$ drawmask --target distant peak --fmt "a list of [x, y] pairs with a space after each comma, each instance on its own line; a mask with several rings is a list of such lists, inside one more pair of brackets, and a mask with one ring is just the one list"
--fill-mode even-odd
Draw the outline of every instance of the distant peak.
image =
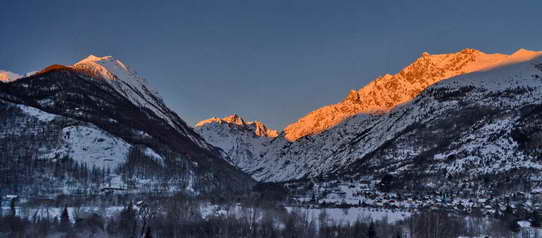
[[279, 133], [275, 130], [267, 128], [267, 126], [263, 123], [259, 121], [253, 121], [255, 122], [250, 122], [249, 125], [254, 125], [256, 131], [255, 132], [256, 135], [259, 136], [273, 137], [277, 137]]
[[431, 56], [429, 55], [431, 54], [426, 51], [424, 51], [421, 55], [421, 57], [426, 57]]
[[469, 54], [484, 53], [479, 50], [471, 48], [466, 48], [462, 50], [458, 53]]
[[522, 48], [519, 48], [519, 49], [515, 51], [512, 55], [513, 56], [527, 56], [541, 54], [542, 52], [538, 51], [533, 51]]
[[106, 56], [100, 57], [93, 55], [89, 55], [89, 56], [72, 65], [76, 69], [81, 70], [85, 72], [93, 77], [101, 78], [111, 80], [116, 80], [120, 77], [128, 80], [139, 81], [144, 82], [145, 80], [139, 77], [136, 72], [131, 70], [128, 66], [119, 60], [111, 56]]
[[95, 62], [105, 60], [110, 60], [114, 57], [110, 56], [108, 56], [98, 57], [94, 55], [90, 54], [92, 55], [90, 55], [76, 63], [76, 65], [79, 64], [84, 63]]
[[530, 52], [534, 52], [535, 51], [531, 51], [524, 48], [520, 48], [516, 50], [513, 54], [522, 53]]
[[12, 72], [1, 70], [0, 71], [0, 82], [9, 82], [14, 81], [22, 77], [21, 75]]
[[245, 124], [245, 120], [238, 115], [237, 114], [233, 114], [223, 118], [222, 120], [226, 121], [226, 122], [239, 125], [243, 125]]
[[246, 123], [240, 116], [236, 114], [232, 114], [223, 118], [212, 117], [212, 118], [201, 121], [196, 124], [196, 127], [200, 127], [206, 124], [213, 123], [223, 123], [241, 125], [245, 125]]
[[251, 128], [257, 136], [275, 137], [278, 136], [278, 131], [270, 129], [263, 123], [259, 121], [252, 121], [246, 122], [243, 118], [236, 114], [232, 114], [223, 118], [219, 118], [215, 117], [198, 122], [195, 126], [197, 127], [201, 127], [207, 124], [214, 124], [212, 123], [221, 124], [236, 125], [242, 127]]

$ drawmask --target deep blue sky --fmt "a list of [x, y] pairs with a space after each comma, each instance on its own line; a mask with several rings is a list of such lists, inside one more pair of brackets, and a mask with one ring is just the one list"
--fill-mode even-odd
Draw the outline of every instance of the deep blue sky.
[[358, 89], [379, 75], [396, 72], [418, 57], [422, 52], [443, 53], [457, 51], [463, 48], [475, 48], [488, 52], [513, 53], [518, 47], [542, 51], [542, 1], [480, 1], [476, 0], [432, 1], [409, 0], [383, 1], [309, 1], [279, 0], [265, 1], [251, 0], [239, 1], [227, 0], [207, 1], [203, 0], [183, 1], [42, 1], [2, 0], [0, 18], [0, 69], [21, 73], [40, 69], [54, 63], [71, 64], [90, 54], [101, 56], [110, 55], [122, 60], [143, 75], [160, 93], [166, 102], [190, 124], [209, 117], [237, 113], [250, 120], [261, 120], [277, 130], [318, 107], [340, 101], [350, 89]]

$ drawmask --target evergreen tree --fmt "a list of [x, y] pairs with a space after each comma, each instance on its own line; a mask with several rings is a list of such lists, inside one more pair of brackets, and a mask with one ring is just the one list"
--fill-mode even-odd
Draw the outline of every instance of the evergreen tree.
[[388, 174], [387, 174], [383, 176], [379, 184], [378, 183], [378, 188], [382, 191], [386, 192], [390, 192], [391, 191], [393, 186], [394, 186], [394, 178], [392, 175]]
[[518, 220], [514, 220], [514, 222], [513, 220], [510, 226], [510, 229], [511, 231], [516, 233], [521, 231], [521, 228], [517, 221]]
[[368, 232], [367, 234], [368, 238], [374, 238], [378, 237], [376, 235], [376, 231], [374, 225], [374, 224], [372, 221], [369, 226]]
[[121, 211], [119, 224], [121, 229], [123, 229], [130, 232], [130, 234], [135, 234], [137, 226], [136, 213], [137, 212], [133, 209], [133, 205], [132, 202], [128, 202], [130, 203]]
[[59, 227], [60, 225], [60, 230], [64, 231], [68, 231], [70, 229], [71, 225], [68, 211], [67, 207], [64, 207], [64, 209], [62, 213], [60, 218], [60, 222]]
[[532, 214], [532, 226], [538, 228], [540, 228], [542, 225], [542, 220], [539, 213], [537, 211], [533, 211]]
[[147, 227], [147, 229], [145, 233], [144, 238], [152, 238], [152, 234], [151, 229], [150, 227]]
[[508, 205], [505, 210], [502, 215], [503, 220], [505, 220], [509, 221], [514, 219], [514, 212], [513, 208], [509, 205]]
[[16, 216], [16, 199], [14, 198], [13, 197], [10, 203], [11, 216]]

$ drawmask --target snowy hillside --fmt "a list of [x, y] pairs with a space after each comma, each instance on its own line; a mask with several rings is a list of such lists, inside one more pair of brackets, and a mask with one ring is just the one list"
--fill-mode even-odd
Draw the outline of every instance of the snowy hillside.
[[[0, 83], [0, 98], [3, 118], [5, 123], [0, 131], [3, 142], [2, 147], [4, 163], [2, 169], [10, 169], [20, 166], [23, 157], [29, 159], [25, 164], [32, 163], [31, 168], [38, 165], [31, 161], [43, 161], [46, 174], [50, 172], [59, 175], [54, 163], [63, 163], [63, 170], [71, 171], [75, 183], [84, 183], [89, 180], [81, 181], [81, 168], [97, 168], [110, 174], [108, 181], [95, 177], [93, 183], [117, 184], [149, 190], [158, 189], [174, 192], [185, 189], [192, 193], [199, 193], [225, 189], [236, 191], [248, 188], [252, 182], [246, 175], [226, 162], [221, 151], [207, 143], [174, 112], [167, 107], [155, 91], [151, 90], [146, 81], [122, 62], [111, 57], [100, 57], [90, 56], [72, 66], [53, 65], [27, 77], [15, 78]], [[62, 181], [57, 178], [50, 184], [57, 184]], [[29, 180], [38, 174], [30, 172]], [[123, 183], [117, 183], [122, 174]], [[32, 187], [37, 183], [28, 182]], [[51, 189], [41, 193], [53, 192]], [[100, 188], [96, 185], [92, 189]]]
[[74, 69], [87, 73], [91, 76], [98, 79], [102, 79], [109, 84], [119, 93], [129, 100], [138, 107], [148, 109], [147, 113], [152, 114], [149, 116], [157, 116], [166, 121], [172, 127], [189, 137], [192, 141], [200, 146], [210, 149], [209, 145], [191, 131], [181, 119], [165, 105], [163, 101], [159, 96], [157, 91], [150, 88], [145, 79], [139, 76], [124, 63], [110, 56], [98, 57], [91, 55], [73, 65]]
[[255, 167], [255, 157], [263, 157], [270, 142], [278, 135], [277, 131], [269, 129], [262, 123], [258, 121], [252, 122], [247, 122], [237, 115], [231, 115], [224, 118], [213, 118], [196, 123], [195, 131], [199, 133], [206, 141], [220, 148], [227, 153], [230, 163], [242, 169]]
[[[2, 104], [2, 110], [5, 116], [9, 115], [1, 129], [1, 140], [7, 140], [4, 145], [16, 142], [12, 137], [26, 138], [26, 142], [25, 149], [32, 149], [41, 152], [35, 155], [35, 159], [49, 159], [67, 157], [73, 158], [77, 161], [85, 164], [89, 167], [109, 168], [114, 169], [127, 159], [128, 153], [131, 146], [123, 140], [112, 135], [107, 132], [100, 129], [89, 123], [72, 121], [65, 117], [45, 112], [35, 108], [23, 105], [16, 105], [4, 102]], [[47, 138], [45, 143], [39, 138], [43, 136]], [[4, 147], [4, 152], [9, 154], [10, 150]]]

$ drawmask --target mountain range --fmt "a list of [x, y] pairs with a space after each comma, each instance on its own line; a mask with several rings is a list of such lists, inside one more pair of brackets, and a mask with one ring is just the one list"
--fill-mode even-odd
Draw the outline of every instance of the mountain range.
[[357, 114], [378, 114], [387, 112], [394, 108], [411, 100], [417, 96], [426, 88], [442, 80], [469, 73], [487, 70], [500, 66], [528, 60], [541, 55], [541, 52], [536, 52], [520, 49], [511, 55], [499, 54], [489, 54], [473, 49], [465, 49], [456, 53], [432, 55], [425, 52], [411, 64], [394, 75], [387, 74], [372, 81], [367, 85], [358, 90], [351, 90], [344, 100], [336, 104], [325, 106], [314, 111], [301, 118], [296, 122], [289, 125], [284, 129], [286, 138], [291, 141], [296, 140], [303, 136], [315, 134], [331, 128], [347, 118]]
[[258, 181], [275, 182], [304, 181], [343, 179], [360, 179], [379, 180], [386, 176], [393, 176], [397, 190], [417, 188], [459, 190], [463, 186], [475, 184], [485, 189], [504, 191], [522, 186], [539, 186], [542, 152], [542, 53], [521, 49], [510, 55], [498, 54], [488, 54], [472, 49], [466, 49], [455, 53], [434, 55], [424, 53], [413, 63], [394, 75], [383, 75], [357, 91], [352, 91], [342, 102], [317, 109], [289, 126], [275, 138], [256, 138], [253, 133], [238, 133], [237, 127], [224, 123], [211, 125], [207, 124], [197, 131], [208, 141], [223, 149], [230, 155], [244, 154], [232, 157], [235, 164]]
[[192, 194], [246, 192], [258, 181], [291, 184], [321, 183], [337, 180], [385, 180], [394, 189], [460, 190], [466, 188], [493, 191], [503, 191], [542, 187], [542, 142], [542, 53], [521, 49], [512, 54], [489, 54], [473, 49], [465, 49], [455, 53], [431, 55], [425, 52], [411, 64], [393, 75], [387, 74], [348, 94], [343, 101], [317, 109], [290, 125], [280, 132], [269, 128], [260, 121], [247, 121], [235, 114], [222, 118], [213, 118], [199, 122], [192, 128], [168, 107], [148, 82], [122, 62], [110, 56], [102, 57], [90, 56], [72, 65], [53, 65], [23, 76], [5, 71], [0, 71], [0, 131], [1, 170], [0, 185], [17, 194], [93, 193], [105, 187], [143, 192], [186, 192]]

